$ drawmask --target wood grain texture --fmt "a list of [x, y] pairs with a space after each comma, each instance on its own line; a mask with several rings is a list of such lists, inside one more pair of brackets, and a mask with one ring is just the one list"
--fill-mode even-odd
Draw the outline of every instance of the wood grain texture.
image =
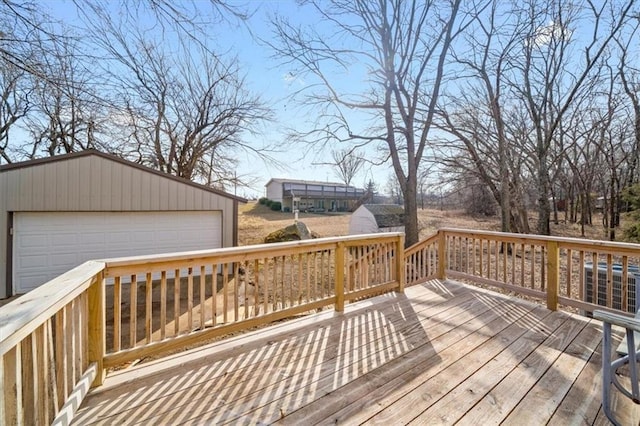
[[[105, 289], [103, 277], [100, 275], [93, 284], [89, 287], [87, 304], [89, 308], [88, 322], [87, 327], [89, 331], [88, 352], [88, 363], [96, 365], [96, 371], [92, 386], [100, 386], [104, 382], [105, 372], [103, 362], [106, 350], [105, 339]], [[83, 376], [86, 373], [83, 368], [80, 372]]]
[[89, 261], [75, 268], [4, 306], [0, 310], [0, 355], [11, 349], [62, 308], [81, 294], [87, 289], [96, 275], [104, 268], [104, 264], [100, 262]]
[[[270, 327], [195, 350], [122, 371], [105, 381], [105, 385], [91, 392], [78, 412], [77, 424], [108, 423], [171, 423], [260, 424], [264, 423], [301, 424], [399, 424], [411, 422], [418, 424], [448, 424], [456, 420], [488, 424], [540, 424], [531, 406], [539, 407], [542, 422], [560, 420], [561, 424], [598, 422], [599, 372], [599, 322], [560, 312], [552, 312], [543, 307], [449, 281], [431, 281], [425, 284], [407, 287], [404, 294], [391, 293], [345, 306], [344, 314], [326, 312]], [[634, 407], [624, 406], [623, 419], [635, 419]]]

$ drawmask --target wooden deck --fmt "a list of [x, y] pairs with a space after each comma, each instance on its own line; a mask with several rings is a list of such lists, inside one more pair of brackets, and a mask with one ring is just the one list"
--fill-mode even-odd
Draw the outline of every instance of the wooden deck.
[[[413, 424], [608, 424], [600, 405], [600, 358], [601, 326], [598, 321], [547, 310], [543, 307], [450, 281], [408, 287], [404, 294], [388, 294], [346, 306], [343, 315], [330, 311], [287, 322], [201, 348], [110, 374], [103, 386], [90, 392], [77, 414], [75, 424], [308, 424], [358, 424], [362, 423]], [[640, 421], [640, 407], [621, 397], [615, 406], [624, 424], [637, 425]]]

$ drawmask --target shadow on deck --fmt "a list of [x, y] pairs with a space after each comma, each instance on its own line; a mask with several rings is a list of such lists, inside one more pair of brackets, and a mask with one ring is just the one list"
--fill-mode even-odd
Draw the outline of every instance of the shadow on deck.
[[[173, 356], [112, 373], [101, 386], [87, 395], [73, 422], [77, 424], [161, 424], [202, 423], [285, 424], [322, 423], [459, 424], [565, 424], [569, 423], [608, 424], [600, 405], [600, 361], [601, 323], [570, 314], [549, 311], [544, 307], [450, 281], [434, 281], [407, 288], [404, 294], [392, 293], [346, 306], [345, 313], [325, 312], [287, 322]], [[627, 424], [639, 424], [640, 408], [623, 397], [613, 407]]]

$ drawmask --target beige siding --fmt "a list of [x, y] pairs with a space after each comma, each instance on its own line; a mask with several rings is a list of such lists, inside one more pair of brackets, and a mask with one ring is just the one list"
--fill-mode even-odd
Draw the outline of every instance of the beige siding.
[[278, 181], [273, 181], [268, 184], [266, 193], [266, 197], [274, 201], [278, 201], [282, 202], [283, 198], [283, 194], [282, 183]]
[[7, 170], [0, 172], [0, 298], [5, 297], [7, 228], [8, 212], [15, 211], [109, 211], [222, 210], [223, 246], [232, 246], [234, 242], [234, 200], [230, 198], [112, 160], [96, 155], [83, 156]]
[[2, 179], [9, 190], [2, 196], [6, 203], [6, 211], [139, 211], [162, 210], [219, 210], [233, 205], [232, 199], [173, 180], [113, 161], [98, 157], [88, 156], [5, 171], [1, 173]]

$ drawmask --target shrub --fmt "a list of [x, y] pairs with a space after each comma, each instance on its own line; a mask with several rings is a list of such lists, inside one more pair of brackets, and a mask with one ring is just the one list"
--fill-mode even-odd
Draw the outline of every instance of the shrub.
[[266, 197], [263, 197], [259, 198], [258, 203], [259, 201], [259, 204], [265, 205], [268, 200]]
[[270, 205], [271, 209], [275, 211], [281, 211], [282, 207], [282, 206], [281, 202], [272, 201]]
[[268, 208], [269, 207], [272, 205], [273, 201], [269, 199], [268, 198], [265, 202], [265, 204]]

